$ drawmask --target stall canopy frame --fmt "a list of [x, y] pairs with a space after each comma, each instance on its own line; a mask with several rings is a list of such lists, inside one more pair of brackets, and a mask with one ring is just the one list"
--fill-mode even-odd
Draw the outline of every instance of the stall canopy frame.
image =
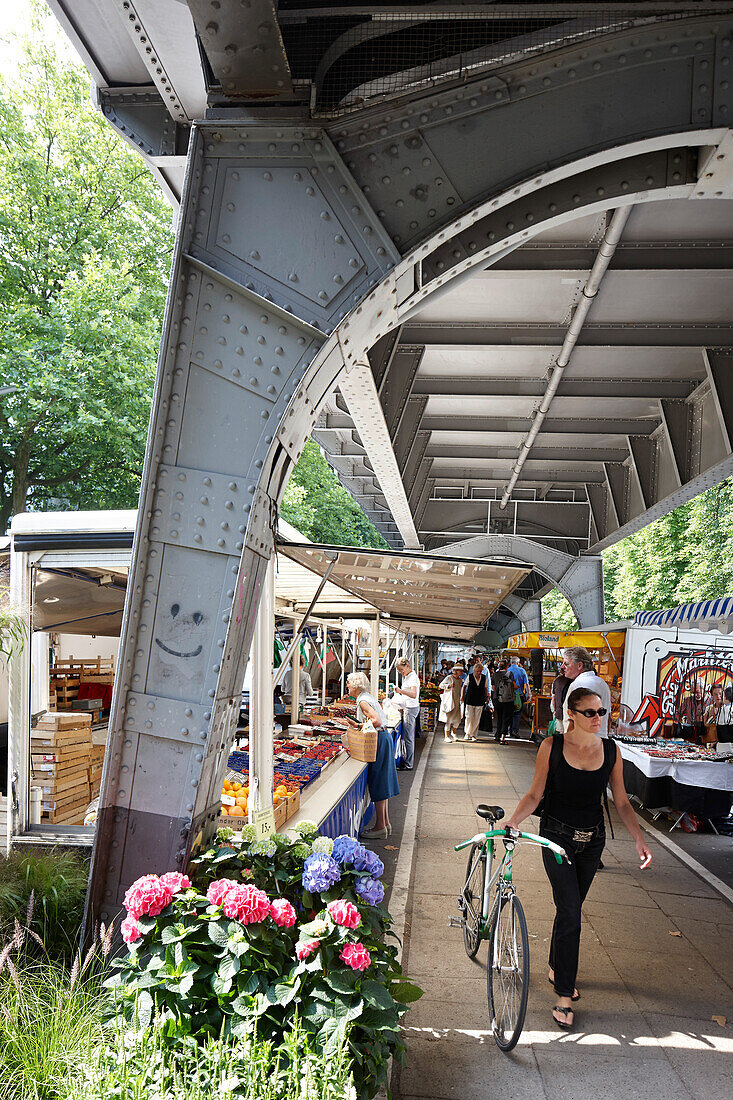
[[[330, 576], [334, 585], [390, 618], [391, 626], [422, 636], [471, 641], [503, 599], [515, 589], [531, 570], [531, 566], [513, 563], [455, 559], [431, 554], [296, 543], [279, 541], [278, 554], [322, 577], [331, 563], [330, 554], [337, 553], [338, 557]], [[352, 602], [341, 614], [359, 617]], [[323, 609], [316, 607], [316, 615]]]

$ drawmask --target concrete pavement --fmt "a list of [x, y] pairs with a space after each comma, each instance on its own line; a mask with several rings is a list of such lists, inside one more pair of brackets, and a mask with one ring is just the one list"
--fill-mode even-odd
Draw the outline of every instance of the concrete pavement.
[[523, 845], [515, 857], [515, 877], [527, 917], [530, 936], [531, 988], [525, 1029], [517, 1047], [509, 1056], [498, 1051], [489, 1029], [485, 972], [487, 948], [484, 943], [475, 962], [466, 957], [460, 930], [447, 928], [465, 872], [466, 855], [453, 853], [453, 844], [472, 835], [480, 826], [473, 809], [478, 802], [499, 803], [509, 812], [531, 781], [535, 757], [534, 746], [485, 742], [445, 745], [437, 734], [431, 749], [422, 793], [403, 956], [405, 970], [426, 992], [404, 1019], [409, 1063], [394, 1073], [393, 1088], [396, 1099], [520, 1100], [524, 1097], [570, 1100], [645, 1100], [716, 1100], [733, 1093], [733, 906], [652, 839], [652, 867], [641, 873], [633, 844], [620, 822], [614, 822], [617, 840], [609, 841], [603, 858], [607, 869], [598, 873], [585, 905], [578, 986], [582, 993], [572, 1033], [561, 1032], [552, 1021], [553, 992], [547, 981], [547, 954], [553, 914], [551, 895], [538, 849]]

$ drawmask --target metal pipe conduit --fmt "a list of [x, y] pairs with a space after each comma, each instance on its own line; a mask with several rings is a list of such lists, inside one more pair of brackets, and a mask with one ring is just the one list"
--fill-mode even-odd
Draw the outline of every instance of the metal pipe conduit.
[[606, 230], [590, 273], [572, 317], [541, 403], [534, 413], [532, 425], [525, 439], [500, 503], [500, 510], [505, 510], [526, 461], [529, 455], [564, 374], [591, 306], [614, 254], [633, 206], [632, 204], [616, 209]]

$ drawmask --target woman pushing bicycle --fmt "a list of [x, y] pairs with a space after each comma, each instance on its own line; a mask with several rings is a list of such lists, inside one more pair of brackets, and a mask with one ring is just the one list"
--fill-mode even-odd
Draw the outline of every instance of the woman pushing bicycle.
[[551, 1013], [559, 1027], [570, 1030], [574, 1023], [573, 1003], [581, 997], [575, 986], [578, 965], [581, 925], [581, 907], [596, 873], [605, 841], [605, 832], [602, 802], [606, 787], [610, 783], [616, 809], [635, 843], [642, 869], [649, 865], [653, 856], [644, 842], [638, 822], [625, 791], [621, 756], [614, 741], [599, 737], [606, 711], [599, 696], [582, 687], [569, 692], [564, 703], [565, 734], [549, 737], [540, 745], [532, 784], [505, 825], [518, 830], [521, 822], [540, 807], [540, 835], [565, 848], [571, 862], [557, 862], [550, 851], [543, 849], [543, 861], [552, 889], [556, 910], [549, 953], [550, 979], [558, 999]]

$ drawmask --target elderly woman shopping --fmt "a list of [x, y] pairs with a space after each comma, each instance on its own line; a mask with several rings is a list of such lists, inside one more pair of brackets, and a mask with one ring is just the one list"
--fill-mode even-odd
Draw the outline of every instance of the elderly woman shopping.
[[385, 839], [391, 834], [392, 828], [389, 820], [388, 799], [399, 794], [399, 789], [392, 738], [386, 726], [386, 719], [380, 703], [370, 692], [369, 680], [363, 672], [353, 672], [347, 678], [348, 693], [357, 700], [357, 720], [362, 722], [370, 720], [378, 733], [376, 760], [368, 765], [367, 776], [367, 783], [371, 799], [375, 806], [376, 818], [372, 828], [362, 830], [361, 836], [367, 839]]

